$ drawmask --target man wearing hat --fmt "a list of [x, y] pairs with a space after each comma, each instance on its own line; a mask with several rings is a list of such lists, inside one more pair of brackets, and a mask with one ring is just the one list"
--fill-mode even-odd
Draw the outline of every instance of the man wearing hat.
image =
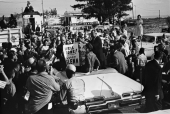
[[79, 101], [84, 101], [84, 100], [85, 84], [83, 80], [76, 77], [75, 78], [76, 68], [73, 64], [69, 64], [68, 66], [67, 64], [66, 70], [66, 74], [68, 79], [64, 85], [63, 88], [62, 93], [63, 101], [66, 100], [67, 100], [68, 111], [69, 109], [72, 112], [76, 112], [80, 113], [81, 110], [83, 110], [81, 106], [80, 108], [78, 105]]

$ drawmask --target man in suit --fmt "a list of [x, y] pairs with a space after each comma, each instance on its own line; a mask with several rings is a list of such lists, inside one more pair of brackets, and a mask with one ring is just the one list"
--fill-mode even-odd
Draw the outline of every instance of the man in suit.
[[105, 57], [103, 51], [102, 45], [102, 41], [101, 41], [100, 37], [98, 37], [96, 32], [97, 31], [93, 30], [91, 32], [92, 41], [89, 43], [91, 43], [93, 47], [93, 51], [95, 55], [96, 55], [99, 60], [101, 64], [100, 68], [101, 68], [105, 69], [106, 67], [106, 62]]
[[122, 52], [119, 51], [120, 49], [121, 48], [119, 43], [115, 43], [112, 55], [111, 56], [112, 60], [111, 63], [111, 67], [115, 68], [118, 72], [122, 74], [126, 74], [128, 70], [127, 61], [126, 63], [125, 57]]
[[7, 28], [7, 24], [4, 16], [3, 14], [2, 19], [0, 22], [0, 28], [3, 30]]
[[159, 64], [160, 60], [161, 62], [162, 57], [162, 53], [158, 51], [156, 53], [155, 51], [154, 59], [148, 62], [145, 67], [144, 82], [144, 92], [143, 90], [146, 100], [146, 105], [145, 112], [148, 112], [160, 110], [162, 109], [162, 100], [164, 96], [163, 95], [162, 86], [161, 82], [162, 84], [162, 70]]

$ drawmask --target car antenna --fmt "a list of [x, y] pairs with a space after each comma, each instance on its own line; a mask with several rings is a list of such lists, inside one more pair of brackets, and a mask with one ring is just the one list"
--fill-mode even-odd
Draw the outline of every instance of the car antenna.
[[111, 95], [114, 95], [114, 93], [111, 86], [109, 85], [103, 80], [99, 77], [96, 78], [100, 79], [103, 83], [105, 83], [108, 88], [110, 89], [111, 93]]
[[[102, 92], [103, 80], [102, 82], [101, 86], [100, 97]], [[104, 75], [103, 78], [104, 80]]]

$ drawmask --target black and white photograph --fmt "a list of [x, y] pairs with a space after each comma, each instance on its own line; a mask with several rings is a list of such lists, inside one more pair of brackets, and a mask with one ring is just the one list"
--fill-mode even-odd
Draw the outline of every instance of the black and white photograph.
[[133, 114], [137, 114], [141, 113], [148, 114], [170, 114], [170, 0], [0, 0], [0, 114]]

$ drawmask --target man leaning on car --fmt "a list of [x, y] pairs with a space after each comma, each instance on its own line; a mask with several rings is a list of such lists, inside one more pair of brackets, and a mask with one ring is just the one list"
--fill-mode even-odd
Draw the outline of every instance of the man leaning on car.
[[73, 64], [69, 64], [68, 66], [67, 64], [66, 70], [66, 74], [68, 78], [68, 80], [63, 84], [61, 92], [62, 100], [63, 101], [67, 101], [67, 110], [72, 114], [72, 113], [76, 114], [85, 113], [85, 107], [84, 105], [80, 106], [79, 107], [80, 101], [84, 101], [85, 84], [83, 80], [76, 77], [75, 76], [76, 68]]

